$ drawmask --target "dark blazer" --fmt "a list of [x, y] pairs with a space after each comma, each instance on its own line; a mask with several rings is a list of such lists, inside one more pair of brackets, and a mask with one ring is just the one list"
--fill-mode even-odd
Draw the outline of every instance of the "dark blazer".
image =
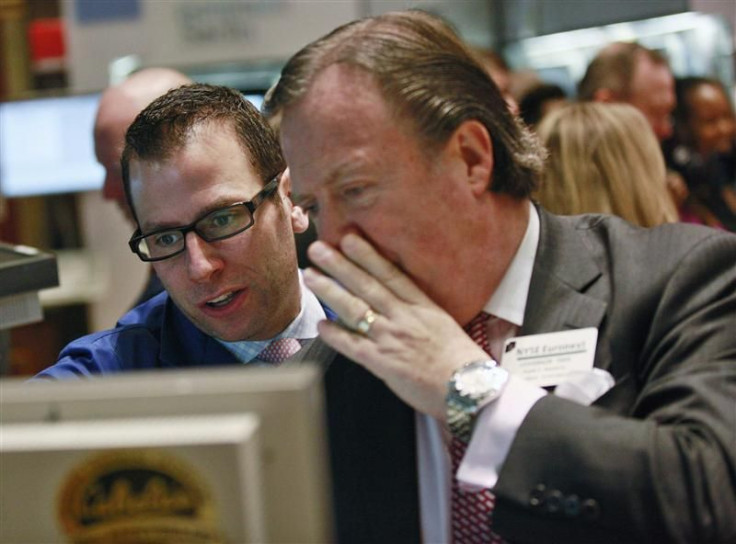
[[[736, 243], [735, 235], [687, 225], [672, 225], [642, 230], [611, 216], [558, 217], [540, 210], [540, 238], [521, 335], [593, 326], [599, 329], [595, 365], [610, 372], [617, 384], [591, 407], [584, 407], [551, 395], [537, 402], [518, 431], [494, 491], [497, 498], [493, 529], [512, 542], [561, 542], [587, 544], [593, 542], [736, 542]], [[327, 395], [339, 542], [420, 542], [414, 413], [378, 380], [346, 358], [326, 356], [327, 347], [318, 340], [300, 356], [331, 360], [326, 375]]]

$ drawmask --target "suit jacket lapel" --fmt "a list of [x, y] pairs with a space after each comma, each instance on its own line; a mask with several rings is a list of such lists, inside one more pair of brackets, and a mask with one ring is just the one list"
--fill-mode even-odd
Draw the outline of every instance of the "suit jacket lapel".
[[[609, 288], [607, 279], [596, 262], [594, 248], [586, 244], [582, 226], [576, 227], [578, 219], [553, 216], [538, 208], [540, 216], [540, 239], [534, 266], [521, 334], [523, 335], [589, 327], [599, 327], [606, 313]], [[606, 351], [598, 347], [595, 366], [608, 367]]]

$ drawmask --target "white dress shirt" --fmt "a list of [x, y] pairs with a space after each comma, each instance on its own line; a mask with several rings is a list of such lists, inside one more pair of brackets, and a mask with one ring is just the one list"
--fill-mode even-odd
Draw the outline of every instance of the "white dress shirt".
[[[458, 472], [458, 478], [462, 486], [492, 488], [498, 479], [498, 475], [517, 431], [527, 414], [538, 400], [546, 394], [546, 390], [530, 384], [522, 379], [511, 376], [503, 394], [479, 415], [471, 440]], [[417, 431], [420, 508], [423, 539], [425, 543], [450, 542], [450, 505], [451, 467], [447, 444], [450, 438], [441, 424], [429, 416], [417, 413]], [[483, 310], [512, 323], [518, 331], [522, 325], [535, 257], [539, 241], [539, 215], [530, 202], [530, 217], [526, 232], [520, 246], [500, 284]]]

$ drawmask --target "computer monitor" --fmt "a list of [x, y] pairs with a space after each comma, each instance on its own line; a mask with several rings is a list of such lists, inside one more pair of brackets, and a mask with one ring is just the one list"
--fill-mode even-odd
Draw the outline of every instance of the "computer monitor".
[[[186, 416], [209, 419], [214, 427], [219, 415], [254, 414], [259, 418], [262, 493], [266, 542], [328, 542], [332, 540], [332, 513], [321, 368], [316, 364], [302, 363], [291, 367], [269, 368], [218, 368], [182, 370], [144, 371], [87, 380], [40, 383], [22, 381], [18, 378], [0, 379], [0, 424], [3, 436], [20, 426], [27, 428], [24, 433], [36, 433], [40, 441], [54, 425], [72, 425], [75, 434], [82, 423], [95, 423], [97, 429], [111, 428], [125, 420], [159, 429], [159, 434], [165, 435], [165, 425], [161, 425], [159, 419]], [[0, 518], [7, 519], [13, 504], [14, 490], [8, 488], [4, 472], [10, 470], [6, 452], [1, 451], [2, 495], [0, 499]], [[118, 448], [114, 432], [108, 432], [109, 448], [99, 448], [105, 442], [101, 437], [92, 442], [96, 449], [114, 450]], [[35, 481], [41, 472], [30, 466], [21, 480]], [[70, 432], [55, 433], [72, 445], [77, 444]], [[183, 419], [170, 424], [171, 429], [190, 425]], [[41, 488], [48, 494], [61, 492], [47, 485]], [[55, 512], [36, 512], [40, 516], [53, 516]], [[44, 464], [54, 463], [52, 459], [45, 459]], [[156, 435], [149, 429], [147, 437]], [[3, 438], [0, 448], [7, 447]], [[32, 509], [33, 503], [22, 506]]]
[[[0, 102], [0, 195], [10, 198], [42, 196], [100, 190], [104, 181], [104, 169], [96, 160], [94, 152], [93, 128], [101, 93], [84, 94], [34, 98]], [[250, 90], [242, 94], [260, 110], [264, 92]]]
[[97, 162], [94, 154], [93, 129], [100, 93], [83, 94], [25, 99], [0, 102], [0, 189], [0, 193], [6, 197], [26, 197], [78, 192], [102, 189], [104, 170]]
[[138, 544], [154, 542], [265, 542], [262, 491], [260, 476], [259, 418], [253, 414], [213, 414], [205, 416], [184, 416], [2, 425], [0, 505], [0, 542], [100, 544], [111, 542]]

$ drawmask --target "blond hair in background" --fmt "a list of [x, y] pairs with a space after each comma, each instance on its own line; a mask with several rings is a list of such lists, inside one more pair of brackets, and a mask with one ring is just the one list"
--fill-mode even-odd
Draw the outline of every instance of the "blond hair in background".
[[546, 209], [559, 214], [603, 213], [614, 214], [640, 226], [651, 226], [679, 220], [677, 211], [667, 190], [665, 182], [666, 169], [659, 143], [645, 117], [635, 107], [621, 103], [576, 103], [562, 108], [546, 117], [538, 127], [539, 138], [549, 151], [549, 157], [540, 186], [535, 196]]

